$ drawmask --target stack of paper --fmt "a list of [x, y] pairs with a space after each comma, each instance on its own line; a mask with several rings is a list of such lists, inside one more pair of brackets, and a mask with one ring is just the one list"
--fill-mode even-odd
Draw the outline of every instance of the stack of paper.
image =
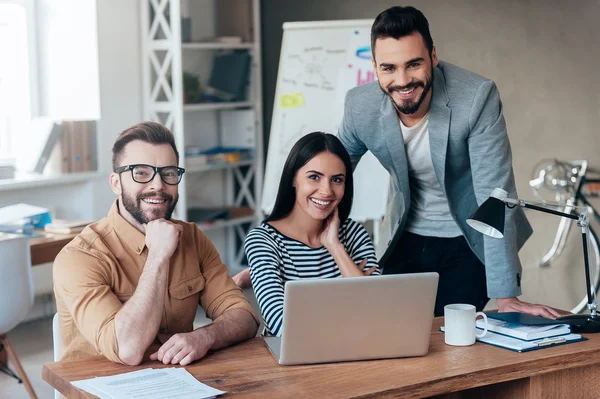
[[77, 233], [82, 231], [89, 224], [95, 222], [92, 220], [84, 219], [68, 220], [56, 219], [52, 222], [44, 226], [44, 230], [49, 233], [64, 234]]
[[213, 398], [226, 392], [210, 387], [200, 382], [183, 368], [171, 368], [153, 369], [149, 368], [137, 371], [105, 377], [100, 377], [72, 382], [73, 385], [103, 399], [132, 399], [136, 398], [150, 399], [181, 398], [198, 399]]
[[51, 221], [51, 216], [48, 209], [21, 203], [0, 208], [0, 231], [11, 233], [30, 234], [34, 228], [40, 228]]
[[[549, 347], [577, 342], [588, 340], [587, 339], [578, 334], [569, 334], [553, 337], [547, 337], [531, 341], [527, 341], [492, 332], [489, 329], [483, 337], [478, 337], [477, 341], [485, 343], [490, 345], [512, 350], [518, 352], [526, 352], [538, 349], [541, 349]], [[481, 333], [482, 330], [476, 327], [476, 333]], [[445, 332], [445, 326], [440, 327], [440, 331]]]

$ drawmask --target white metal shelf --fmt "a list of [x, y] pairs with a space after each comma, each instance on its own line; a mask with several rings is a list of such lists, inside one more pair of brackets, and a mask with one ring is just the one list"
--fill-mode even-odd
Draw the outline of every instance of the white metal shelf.
[[0, 179], [0, 192], [5, 191], [19, 190], [37, 188], [49, 186], [65, 185], [83, 183], [88, 183], [104, 176], [106, 174], [92, 170], [91, 172], [80, 172], [63, 174], [49, 175], [43, 175], [31, 173], [17, 173], [13, 179]]
[[225, 50], [248, 49], [254, 49], [255, 45], [254, 43], [237, 43], [233, 44], [231, 43], [209, 42], [187, 42], [181, 44], [182, 50]]
[[[217, 135], [222, 135], [221, 120], [231, 121], [234, 116], [223, 113], [216, 115], [220, 110], [254, 110], [255, 126], [254, 136], [255, 157], [235, 164], [201, 165], [198, 161], [195, 166], [191, 156], [189, 166], [183, 159], [186, 171], [192, 173], [223, 169], [223, 178], [215, 191], [221, 193], [218, 197], [218, 202], [236, 207], [245, 204], [254, 209], [251, 215], [243, 212], [241, 217], [198, 224], [202, 230], [222, 229], [215, 235], [217, 247], [224, 242], [222, 255], [228, 266], [240, 264], [244, 257], [243, 247], [239, 243], [247, 233], [247, 223], [252, 224], [262, 217], [258, 207], [262, 186], [263, 171], [262, 120], [262, 65], [260, 55], [261, 42], [260, 27], [260, 0], [251, 0], [251, 24], [254, 33], [242, 43], [221, 43], [212, 38], [210, 42], [182, 42], [181, 31], [181, 13], [179, 0], [142, 0], [140, 9], [142, 48], [143, 106], [144, 118], [162, 123], [173, 132], [177, 147], [183, 150], [194, 132], [196, 120], [206, 120], [208, 131], [215, 127]], [[183, 86], [184, 61], [195, 68], [199, 74], [208, 72], [212, 63], [211, 56], [222, 50], [227, 51], [238, 50], [247, 51], [252, 58], [249, 74], [248, 96], [247, 101], [229, 102], [212, 102], [185, 104]], [[180, 201], [174, 217], [187, 220], [188, 204], [193, 193], [200, 188], [196, 185], [183, 184], [179, 186]], [[217, 5], [225, 7], [223, 1], [215, 0], [191, 9], [190, 17], [198, 23], [205, 20], [205, 16], [215, 14]], [[207, 180], [216, 185], [215, 175], [193, 175], [200, 181]], [[216, 29], [205, 33], [216, 37], [220, 33]], [[244, 36], [236, 34], [232, 29], [231, 36]]]
[[230, 220], [217, 220], [213, 222], [209, 222], [197, 223], [198, 227], [203, 231], [208, 231], [216, 229], [229, 227], [252, 222], [253, 222], [255, 218], [254, 214], [250, 216], [247, 216], [229, 219]]
[[[191, 164], [191, 165], [186, 164], [185, 167], [186, 173], [196, 173], [222, 169], [231, 169], [244, 166], [249, 166], [253, 165], [255, 161], [254, 159], [249, 159], [251, 160], [246, 160], [235, 163], [220, 163], [216, 164], [196, 165]], [[194, 156], [186, 156], [186, 159], [190, 158], [194, 159]]]
[[183, 104], [183, 110], [187, 112], [210, 111], [217, 110], [221, 110], [241, 108], [250, 108], [254, 106], [254, 103], [250, 101], [245, 101], [243, 102], [215, 102], [209, 103], [187, 104]]

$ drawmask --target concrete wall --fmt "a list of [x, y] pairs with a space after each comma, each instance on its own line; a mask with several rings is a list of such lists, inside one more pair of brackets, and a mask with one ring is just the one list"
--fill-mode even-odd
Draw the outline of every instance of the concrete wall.
[[[560, 1], [526, 0], [456, 0], [449, 2], [435, 0], [407, 1], [401, 5], [413, 5], [426, 15], [440, 59], [453, 63], [495, 80], [500, 91], [514, 156], [514, 166], [520, 195], [525, 198], [533, 196], [527, 185], [532, 167], [540, 158], [555, 157], [566, 159], [588, 158], [599, 167], [600, 135], [596, 131], [600, 123], [600, 81], [596, 74], [600, 51], [597, 45], [600, 41], [600, 32], [597, 28], [600, 5], [598, 0]], [[265, 144], [268, 140], [282, 35], [282, 22], [295, 21], [374, 18], [382, 10], [401, 3], [390, 0], [304, 0], [262, 0], [263, 67], [265, 110]]]
[[[493, 79], [499, 87], [513, 153], [513, 163], [519, 196], [524, 199], [536, 199], [527, 183], [532, 177], [532, 170], [539, 160], [546, 158], [572, 159], [588, 159], [592, 165], [600, 169], [600, 135], [597, 131], [600, 121], [600, 79], [596, 76], [600, 57], [600, 32], [597, 28], [600, 5], [599, 0], [578, 0], [569, 2], [553, 0], [455, 0], [451, 1], [423, 0], [403, 3], [420, 9], [427, 16], [439, 58]], [[540, 269], [537, 262], [550, 248], [560, 219], [537, 212], [529, 212], [528, 217], [536, 232], [519, 254], [523, 264], [523, 299], [547, 304], [569, 310], [582, 299], [585, 289], [580, 237], [572, 229], [567, 249], [552, 269]], [[262, 0], [263, 76], [265, 107], [265, 144], [268, 140], [282, 36], [282, 23], [290, 21], [297, 21], [375, 18], [378, 13], [400, 3], [392, 0]], [[544, 199], [554, 200], [554, 193], [545, 192]], [[600, 232], [600, 226], [593, 221], [592, 226]]]

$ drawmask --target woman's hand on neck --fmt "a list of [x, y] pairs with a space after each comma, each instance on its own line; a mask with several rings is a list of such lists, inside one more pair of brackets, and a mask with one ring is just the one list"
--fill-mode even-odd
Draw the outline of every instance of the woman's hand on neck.
[[323, 223], [322, 230], [319, 236], [321, 244], [326, 247], [330, 251], [341, 244], [339, 238], [340, 219], [339, 218], [338, 209], [336, 208]]
[[[323, 220], [319, 219], [314, 219], [301, 210], [295, 207], [289, 215], [284, 218], [269, 223], [284, 234], [284, 235], [302, 242], [310, 247], [315, 248], [322, 246], [321, 236], [328, 219]], [[338, 223], [338, 230], [339, 228], [339, 221]]]

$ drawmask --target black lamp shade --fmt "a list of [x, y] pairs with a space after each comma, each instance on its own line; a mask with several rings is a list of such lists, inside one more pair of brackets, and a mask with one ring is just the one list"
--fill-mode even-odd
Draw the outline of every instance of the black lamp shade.
[[476, 230], [486, 235], [496, 238], [503, 238], [505, 219], [505, 203], [497, 198], [491, 197], [484, 202], [466, 222], [470, 226]]

